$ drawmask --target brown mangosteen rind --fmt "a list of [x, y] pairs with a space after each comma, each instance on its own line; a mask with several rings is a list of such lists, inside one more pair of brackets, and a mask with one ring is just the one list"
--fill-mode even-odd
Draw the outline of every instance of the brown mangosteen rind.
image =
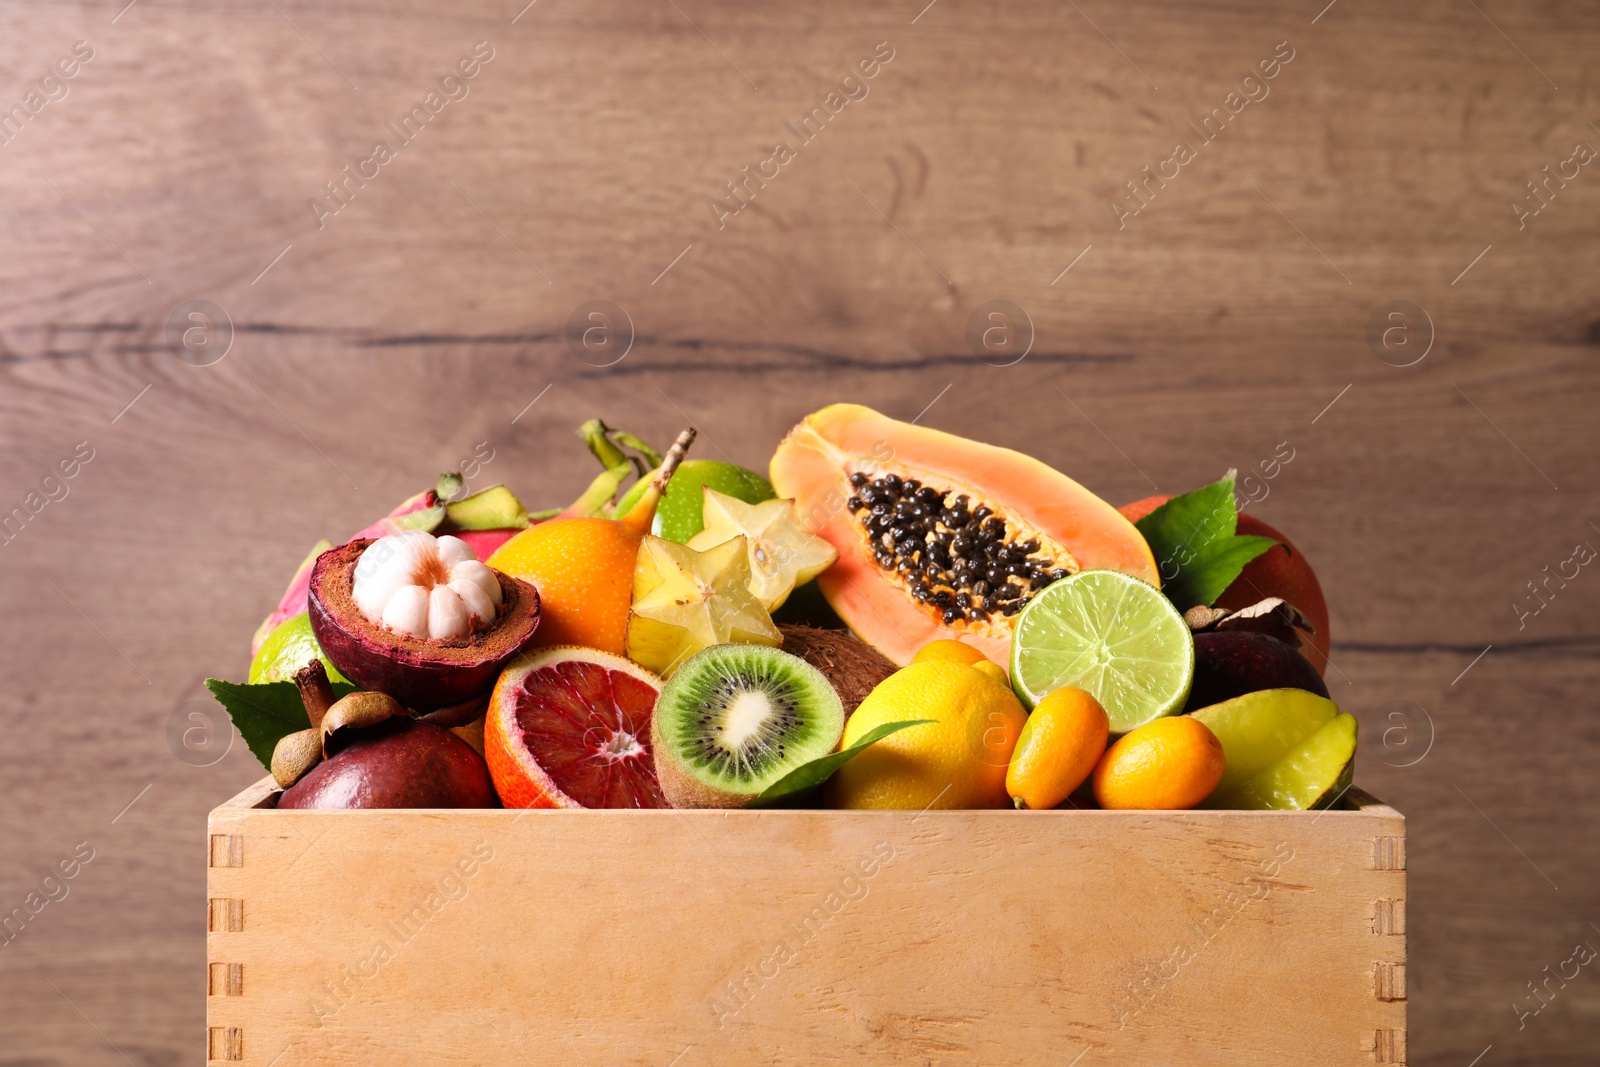
[[492, 569], [502, 591], [502, 601], [494, 622], [458, 639], [423, 639], [392, 631], [367, 619], [353, 600], [354, 571], [362, 553], [374, 540], [358, 539], [320, 554], [313, 568], [309, 588], [309, 620], [314, 634], [325, 655], [345, 676], [364, 689], [388, 693], [408, 708], [425, 713], [486, 697], [505, 664], [531, 641], [540, 621], [540, 598], [535, 586]]
[[445, 728], [398, 716], [380, 724], [345, 730], [352, 737], [335, 753], [321, 762], [280, 795], [277, 806], [281, 809], [436, 808], [490, 808], [499, 806], [485, 761], [471, 746]]

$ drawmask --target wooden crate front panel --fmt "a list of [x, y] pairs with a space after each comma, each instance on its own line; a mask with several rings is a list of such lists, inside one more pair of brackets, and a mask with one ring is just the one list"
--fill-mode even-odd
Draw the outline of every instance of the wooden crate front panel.
[[1404, 823], [1388, 808], [1326, 813], [852, 812], [283, 812], [221, 807], [211, 817], [208, 1047], [212, 1060], [257, 1065], [647, 1065], [812, 1064], [1177, 1065], [1184, 1067], [1405, 1062]]

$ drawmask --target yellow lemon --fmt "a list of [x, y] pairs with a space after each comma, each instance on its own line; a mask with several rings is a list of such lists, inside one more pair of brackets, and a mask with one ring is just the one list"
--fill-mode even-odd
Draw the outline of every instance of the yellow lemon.
[[997, 682], [1001, 686], [1010, 691], [1009, 681], [1003, 667], [986, 659], [970, 665], [976, 670]]
[[973, 665], [987, 661], [985, 655], [978, 649], [961, 641], [952, 639], [941, 639], [929, 643], [916, 652], [912, 659], [912, 663], [931, 662], [953, 662], [968, 665]]
[[904, 667], [879, 684], [858, 707], [847, 723], [842, 744], [848, 746], [872, 729], [885, 723], [918, 718], [937, 721], [903, 729], [877, 742], [842, 767], [827, 784], [830, 806], [846, 808], [949, 809], [1010, 807], [1006, 785], [1007, 766], [1027, 716], [1013, 692], [984, 671], [958, 662], [924, 661]]

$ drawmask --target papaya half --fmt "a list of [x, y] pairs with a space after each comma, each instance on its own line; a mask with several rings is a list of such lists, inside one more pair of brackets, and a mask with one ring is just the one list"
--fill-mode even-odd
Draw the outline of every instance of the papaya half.
[[810, 530], [832, 543], [840, 559], [816, 580], [828, 603], [853, 632], [901, 666], [925, 644], [936, 639], [958, 639], [975, 646], [999, 664], [1009, 662], [1009, 643], [1016, 615], [1031, 596], [1053, 581], [1084, 569], [1115, 569], [1160, 586], [1157, 565], [1141, 533], [1113, 507], [1065, 475], [1022, 453], [892, 419], [861, 405], [836, 404], [809, 415], [784, 438], [771, 461], [770, 479], [780, 497], [792, 498]]

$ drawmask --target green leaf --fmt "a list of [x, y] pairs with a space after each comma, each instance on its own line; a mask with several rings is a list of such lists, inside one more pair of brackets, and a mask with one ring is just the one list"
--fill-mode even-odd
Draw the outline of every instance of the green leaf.
[[873, 729], [849, 747], [802, 764], [766, 789], [751, 803], [752, 808], [783, 806], [798, 799], [799, 795], [820, 786], [841, 767], [874, 743], [904, 728], [938, 721], [929, 719], [919, 719], [885, 723]]
[[[227, 712], [252, 752], [264, 767], [270, 768], [273, 749], [282, 737], [311, 726], [297, 687], [292, 681], [250, 684], [243, 684], [208, 678], [204, 684]], [[335, 700], [357, 689], [354, 684], [337, 682], [332, 685]]]
[[1230, 538], [1212, 542], [1201, 549], [1191, 567], [1189, 583], [1194, 589], [1195, 604], [1212, 604], [1242, 572], [1249, 562], [1278, 543], [1271, 538], [1252, 535], [1236, 535]]
[[1230, 469], [1221, 480], [1170, 500], [1135, 523], [1146, 540], [1158, 565], [1163, 591], [1180, 610], [1213, 603], [1239, 575], [1247, 564], [1277, 543], [1269, 538], [1236, 535], [1237, 509], [1234, 487], [1236, 471]]

